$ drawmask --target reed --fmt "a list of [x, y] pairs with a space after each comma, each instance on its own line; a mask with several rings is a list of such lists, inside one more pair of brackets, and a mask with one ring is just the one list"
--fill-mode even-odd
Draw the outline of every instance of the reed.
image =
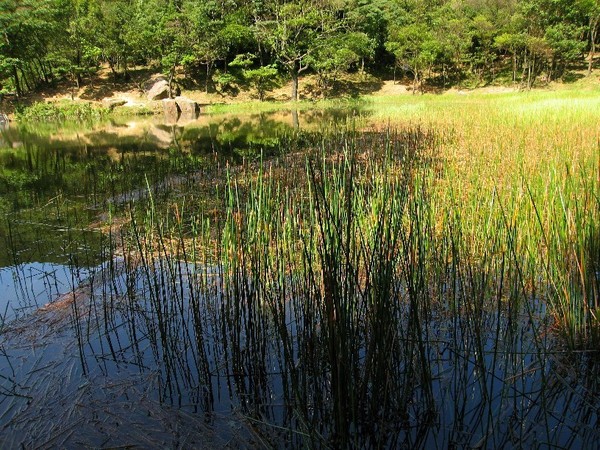
[[[513, 437], [505, 411], [522, 418], [534, 413], [546, 417], [546, 437], [559, 445], [563, 435], [553, 433], [551, 410], [524, 402], [533, 392], [527, 375], [533, 372], [542, 383], [550, 385], [555, 376], [548, 355], [557, 348], [592, 350], [597, 348], [598, 249], [597, 242], [598, 184], [581, 173], [557, 173], [546, 182], [522, 177], [518, 188], [507, 189], [500, 181], [492, 190], [446, 181], [459, 168], [439, 162], [456, 135], [437, 133], [421, 125], [381, 132], [344, 131], [303, 137], [303, 161], [282, 157], [229, 168], [219, 198], [225, 213], [215, 216], [191, 212], [184, 202], [164, 215], [151, 196], [145, 214], [131, 216], [132, 226], [126, 250], [128, 286], [143, 285], [142, 296], [134, 289], [127, 290], [127, 307], [132, 317], [148, 310], [129, 332], [146, 336], [161, 372], [164, 400], [180, 398], [196, 385], [204, 392], [203, 409], [211, 411], [225, 388], [233, 406], [263, 443], [278, 445], [283, 439], [294, 446], [373, 447], [403, 445], [411, 447], [465, 445], [502, 446], [514, 439], [529, 443], [541, 428], [533, 425]], [[583, 402], [584, 392], [573, 397]]]
[[[110, 376], [143, 380], [142, 397], [171, 406], [221, 433], [222, 421], [235, 422], [238, 435], [249, 446], [375, 448], [386, 447], [431, 448], [593, 447], [598, 440], [598, 304], [600, 277], [599, 213], [600, 209], [596, 94], [531, 93], [502, 96], [422, 97], [371, 100], [378, 107], [370, 116], [320, 132], [295, 131], [239, 149], [232, 143], [226, 155], [196, 155], [174, 145], [167, 165], [160, 169], [140, 158], [122, 158], [106, 178], [89, 173], [95, 186], [112, 188], [110, 201], [94, 193], [94, 201], [110, 207], [103, 242], [105, 264], [92, 272], [84, 289], [90, 296], [72, 295], [71, 318], [86, 379]], [[41, 213], [66, 221], [69, 205], [54, 195]], [[17, 239], [21, 230], [11, 228], [6, 245]], [[76, 226], [67, 221], [66, 234], [72, 234]], [[10, 393], [12, 380], [0, 379]]]

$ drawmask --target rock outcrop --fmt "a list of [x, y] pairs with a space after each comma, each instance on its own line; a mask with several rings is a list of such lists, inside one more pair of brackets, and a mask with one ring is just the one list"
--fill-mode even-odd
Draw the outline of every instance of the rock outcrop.
[[169, 84], [167, 80], [164, 76], [160, 75], [156, 75], [144, 83], [142, 87], [147, 94], [147, 98], [152, 101], [165, 99], [169, 98]]
[[180, 112], [180, 120], [194, 120], [198, 118], [200, 112], [200, 108], [197, 102], [187, 98], [183, 97], [177, 97], [175, 100], [179, 108]]
[[176, 100], [172, 99], [162, 99], [164, 115], [167, 123], [175, 123], [179, 120], [181, 113], [181, 109]]

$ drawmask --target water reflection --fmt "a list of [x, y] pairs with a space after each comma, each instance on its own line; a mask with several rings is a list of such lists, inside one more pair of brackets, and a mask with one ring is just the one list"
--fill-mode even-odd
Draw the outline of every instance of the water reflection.
[[0, 321], [0, 329], [2, 329], [2, 324], [29, 314], [38, 308], [56, 299], [61, 295], [73, 290], [84, 280], [88, 278], [88, 270], [79, 268], [72, 268], [60, 264], [35, 262], [33, 263], [19, 264], [12, 267], [7, 267], [0, 269]]
[[[331, 368], [326, 360], [303, 360], [311, 352], [320, 354], [320, 339], [306, 340], [303, 331], [307, 318], [301, 310], [290, 306], [284, 318], [288, 342], [278, 340], [282, 332], [267, 308], [257, 308], [245, 297], [223, 289], [222, 273], [217, 269], [159, 259], [150, 267], [133, 267], [118, 259], [91, 274], [90, 282], [69, 297], [70, 301], [33, 318], [33, 324], [20, 330], [19, 338], [9, 332], [0, 343], [0, 386], [6, 401], [0, 403], [0, 424], [5, 442], [27, 447], [52, 435], [68, 446], [76, 441], [90, 446], [123, 445], [134, 434], [139, 442], [172, 447], [183, 438], [232, 440], [234, 447], [267, 444], [274, 447], [335, 446]], [[585, 364], [585, 355], [571, 355], [580, 361], [563, 361], [550, 340], [539, 342], [535, 336], [545, 326], [540, 316], [532, 328], [530, 312], [520, 311], [514, 317], [487, 311], [479, 317], [484, 332], [474, 330], [470, 312], [458, 313], [449, 321], [442, 307], [426, 323], [427, 352], [421, 355], [401, 352], [387, 357], [401, 378], [390, 380], [388, 403], [400, 402], [394, 414], [378, 415], [386, 405], [378, 403], [352, 419], [358, 428], [352, 431], [353, 441], [359, 448], [546, 448], [593, 448], [598, 437], [597, 369]], [[363, 402], [379, 387], [371, 386], [365, 359], [353, 362], [358, 382], [365, 383], [364, 399], [357, 394], [356, 401]], [[416, 382], [414, 369], [422, 362], [432, 371], [428, 383]], [[409, 307], [397, 318], [399, 330], [408, 330], [411, 312]], [[412, 348], [409, 335], [401, 337], [401, 348]], [[29, 376], [43, 367], [43, 381]], [[35, 331], [52, 322], [53, 330], [43, 329], [42, 338]], [[14, 342], [23, 342], [23, 333], [33, 341], [17, 347]], [[419, 364], [413, 358], [426, 358]], [[77, 433], [68, 433], [76, 425]]]
[[356, 115], [358, 111], [343, 109], [292, 111], [243, 115], [209, 115], [184, 125], [166, 125], [154, 118], [138, 119], [124, 123], [114, 122], [57, 126], [48, 124], [16, 125], [2, 130], [0, 144], [0, 242], [4, 244], [0, 256], [0, 267], [31, 261], [70, 263], [74, 254], [82, 253], [72, 241], [86, 241], [83, 250], [99, 253], [99, 237], [90, 232], [90, 228], [105, 219], [110, 209], [142, 198], [148, 187], [164, 186], [167, 179], [207, 169], [216, 164], [236, 164], [246, 159], [265, 157], [281, 152], [283, 142], [299, 131], [316, 130]]
[[180, 124], [168, 124], [156, 117], [146, 118], [137, 118], [133, 120], [85, 124], [65, 124], [60, 126], [51, 124], [17, 125], [3, 130], [0, 150], [8, 148], [19, 148], [26, 144], [34, 144], [47, 148], [79, 148], [85, 146], [93, 148], [112, 147], [119, 148], [124, 145], [137, 145], [138, 150], [167, 149], [173, 146], [185, 147], [196, 144], [193, 138], [200, 136], [209, 140], [211, 146], [203, 147], [205, 151], [229, 147], [233, 142], [242, 148], [249, 145], [268, 144], [273, 138], [294, 130], [314, 131], [340, 123], [345, 124], [347, 120], [366, 113], [357, 108], [337, 108], [305, 111], [294, 110], [252, 114], [226, 114], [202, 115], [198, 120]]

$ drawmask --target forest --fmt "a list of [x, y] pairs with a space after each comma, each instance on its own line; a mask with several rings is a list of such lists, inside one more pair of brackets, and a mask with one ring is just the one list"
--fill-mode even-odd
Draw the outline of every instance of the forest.
[[594, 0], [304, 0], [296, 1], [270, 0], [0, 0], [0, 92], [20, 95], [52, 83], [58, 79], [68, 79], [78, 86], [87, 81], [103, 65], [108, 66], [116, 78], [127, 78], [132, 67], [143, 66], [157, 67], [172, 80], [178, 70], [207, 91], [241, 78], [262, 92], [279, 76], [292, 81], [292, 99], [298, 98], [298, 78], [305, 73], [316, 74], [320, 85], [326, 90], [342, 73], [353, 72], [408, 79], [417, 90], [425, 83], [445, 86], [468, 82], [475, 85], [498, 80], [527, 86], [564, 78], [573, 64], [586, 64], [587, 72], [592, 72], [600, 18], [600, 1]]

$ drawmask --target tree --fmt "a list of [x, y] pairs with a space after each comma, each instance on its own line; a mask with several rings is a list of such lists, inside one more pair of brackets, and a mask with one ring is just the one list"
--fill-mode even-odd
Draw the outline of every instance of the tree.
[[249, 42], [253, 42], [253, 34], [246, 21], [246, 16], [238, 10], [235, 2], [226, 0], [220, 4], [213, 2], [197, 2], [189, 1], [183, 4], [183, 12], [190, 25], [188, 46], [191, 51], [186, 59], [188, 66], [200, 65], [205, 67], [205, 91], [208, 92], [211, 85], [213, 73], [217, 63], [222, 62], [226, 72], [227, 69], [227, 60], [231, 53], [243, 48]]
[[436, 32], [436, 39], [439, 43], [440, 48], [440, 52], [438, 56], [438, 64], [441, 65], [441, 75], [445, 86], [450, 75], [456, 80], [461, 79], [465, 71], [465, 63], [467, 59], [467, 55], [471, 45], [471, 37], [469, 31], [468, 19], [461, 17], [453, 17], [448, 15], [449, 19], [441, 21], [441, 25]]
[[338, 32], [330, 37], [313, 50], [307, 58], [307, 63], [318, 73], [320, 86], [326, 90], [331, 88], [341, 73], [346, 72], [354, 65], [362, 61], [361, 68], [364, 68], [364, 60], [372, 56], [374, 49], [373, 43], [366, 34], [357, 32], [352, 33], [346, 32]]
[[484, 15], [476, 15], [470, 22], [470, 36], [471, 44], [469, 50], [469, 61], [471, 65], [471, 72], [476, 74], [479, 82], [483, 80], [486, 70], [491, 67], [496, 56], [493, 45], [496, 31], [494, 24]]
[[133, 17], [136, 17], [135, 12], [134, 3], [127, 0], [100, 0], [101, 18], [103, 29], [99, 36], [99, 45], [102, 50], [103, 57], [107, 61], [112, 72], [113, 76], [117, 77], [117, 69], [122, 69], [125, 79], [129, 78], [128, 68], [132, 63], [134, 53], [134, 49], [130, 40], [131, 35], [128, 31], [129, 23]]
[[579, 0], [577, 5], [585, 16], [587, 16], [587, 30], [589, 46], [588, 75], [591, 74], [596, 51], [596, 42], [600, 25], [600, 0]]
[[357, 56], [360, 62], [360, 73], [363, 74], [365, 70], [365, 62], [372, 59], [375, 55], [377, 43], [375, 39], [370, 37], [366, 33], [354, 31], [356, 32], [348, 32], [345, 39], [345, 46], [353, 53]]
[[0, 72], [7, 76], [19, 96], [26, 90], [32, 90], [41, 82], [45, 81], [49, 78], [51, 70], [47, 66], [46, 56], [53, 39], [57, 39], [61, 36], [54, 15], [57, 9], [51, 0], [0, 0]]
[[[372, 58], [380, 62], [386, 60], [389, 56], [386, 51], [385, 47], [385, 43], [388, 33], [388, 26], [390, 21], [394, 22], [398, 14], [402, 14], [403, 10], [389, 0], [348, 0], [345, 15], [347, 25], [347, 29], [351, 32], [365, 34], [368, 38], [368, 42], [362, 42], [369, 47], [365, 48], [365, 57], [361, 59], [361, 71], [364, 71], [364, 63]], [[363, 52], [356, 52], [360, 54]]]
[[239, 54], [229, 65], [231, 68], [241, 68], [243, 78], [256, 89], [260, 100], [263, 101], [267, 91], [275, 87], [277, 83], [277, 79], [279, 75], [277, 68], [271, 65], [252, 68], [257, 55], [249, 54]]
[[194, 54], [192, 29], [192, 25], [187, 19], [185, 14], [172, 10], [168, 20], [165, 24], [161, 34], [163, 43], [163, 48], [161, 62], [161, 66], [164, 74], [168, 76], [169, 96], [173, 97], [172, 88], [177, 66], [182, 65], [189, 65], [194, 59]]
[[441, 52], [441, 46], [439, 41], [437, 41], [426, 25], [422, 23], [414, 23], [404, 26], [391, 26], [386, 47], [395, 57], [396, 65], [404, 71], [412, 74], [413, 78], [413, 93], [418, 89], [422, 91], [423, 87], [423, 76], [425, 71], [431, 69]]
[[510, 54], [512, 63], [512, 77], [513, 83], [516, 83], [517, 77], [517, 67], [519, 55], [523, 53], [527, 46], [527, 36], [523, 33], [503, 33], [495, 38], [494, 44], [498, 49], [506, 51]]
[[577, 38], [582, 34], [582, 29], [572, 24], [564, 23], [549, 26], [545, 31], [544, 38], [550, 49], [551, 60], [548, 70], [548, 78], [553, 79], [562, 76], [568, 64], [579, 59], [583, 52], [585, 47], [585, 43]]
[[[549, 50], [545, 64], [550, 80], [561, 75], [566, 67], [581, 58], [586, 45], [580, 46], [583, 42], [586, 27], [588, 20], [584, 6], [579, 0], [521, 0], [519, 4], [523, 15], [527, 20], [527, 34], [531, 37], [538, 39], [543, 39]], [[593, 8], [587, 12], [593, 11]]]
[[68, 74], [79, 88], [82, 83], [84, 75], [91, 75], [98, 66], [103, 52], [99, 46], [99, 40], [106, 30], [97, 28], [102, 23], [98, 3], [93, 0], [61, 0], [57, 2], [58, 8], [54, 17], [59, 26], [67, 32], [60, 39], [56, 39], [47, 55], [48, 59], [61, 75]]
[[336, 26], [336, 22], [332, 13], [322, 2], [318, 8], [305, 0], [300, 2], [276, 4], [268, 16], [260, 18], [255, 25], [257, 40], [267, 48], [273, 55], [277, 63], [282, 65], [292, 80], [292, 88], [291, 97], [295, 102], [298, 98], [299, 75], [308, 69], [311, 54], [324, 43], [327, 38], [332, 34]]

